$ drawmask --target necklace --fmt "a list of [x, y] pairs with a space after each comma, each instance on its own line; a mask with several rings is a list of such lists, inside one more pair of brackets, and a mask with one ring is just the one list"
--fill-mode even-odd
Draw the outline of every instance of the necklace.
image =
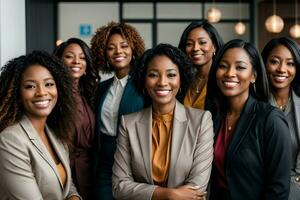
[[203, 87], [205, 84], [203, 83], [206, 83], [206, 78], [197, 78], [197, 82], [196, 80], [194, 90], [196, 94], [200, 94], [203, 89]]
[[226, 120], [225, 118], [226, 122], [226, 125], [228, 132], [232, 132], [235, 127], [236, 123], [239, 118], [239, 116], [235, 117], [230, 120], [229, 117], [228, 113], [226, 116]]
[[280, 105], [277, 103], [276, 99], [274, 99], [275, 101], [276, 107], [277, 107], [284, 112], [287, 108], [289, 104], [290, 100], [290, 96], [292, 95], [289, 95], [288, 99], [284, 104]]

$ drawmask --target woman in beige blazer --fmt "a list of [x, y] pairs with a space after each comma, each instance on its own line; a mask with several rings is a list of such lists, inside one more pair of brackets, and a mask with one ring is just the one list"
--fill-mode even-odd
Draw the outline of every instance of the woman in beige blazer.
[[211, 116], [209, 112], [192, 108], [184, 107], [181, 103], [188, 88], [192, 81], [191, 62], [184, 53], [175, 47], [167, 44], [161, 44], [156, 47], [145, 52], [138, 63], [133, 75], [133, 79], [140, 88], [140, 91], [146, 95], [151, 103], [151, 106], [139, 112], [123, 116], [121, 120], [117, 142], [117, 149], [115, 155], [115, 161], [113, 167], [113, 195], [117, 199], [203, 199], [204, 197], [210, 175], [213, 156], [213, 132]]
[[54, 60], [48, 53], [35, 51], [25, 56], [21, 56], [10, 61], [1, 69], [0, 84], [0, 181], [0, 199], [37, 200], [45, 199], [54, 200], [60, 200], [64, 199], [73, 200], [81, 200], [72, 182], [69, 161], [67, 144], [70, 137], [68, 134], [74, 124], [73, 113], [74, 104], [71, 91], [72, 83], [67, 71], [58, 60]]

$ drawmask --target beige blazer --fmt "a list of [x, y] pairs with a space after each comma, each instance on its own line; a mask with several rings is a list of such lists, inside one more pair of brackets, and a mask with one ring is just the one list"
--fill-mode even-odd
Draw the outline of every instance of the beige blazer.
[[[188, 184], [200, 186], [200, 191], [205, 191], [210, 177], [212, 160], [213, 160], [213, 125], [210, 112], [191, 108], [187, 108], [178, 102], [176, 102], [174, 114], [169, 173], [167, 187], [171, 188]], [[152, 145], [152, 106], [139, 112], [122, 116], [117, 140], [117, 148], [115, 154], [115, 161], [113, 167], [113, 174], [112, 178], [113, 184], [113, 196], [117, 199], [128, 199], [132, 200], [137, 199], [146, 200], [151, 198], [156, 186], [154, 185], [152, 177], [151, 149]]]
[[39, 200], [43, 199], [48, 200], [62, 200], [74, 195], [79, 196], [71, 180], [71, 173], [69, 163], [68, 149], [58, 140], [48, 127], [46, 127], [46, 132], [52, 145], [54, 150], [65, 168], [67, 175], [67, 179], [64, 188], [60, 181], [56, 165], [50, 154], [42, 142], [33, 126], [28, 118], [25, 115], [20, 122], [3, 130], [0, 134], [0, 200]]

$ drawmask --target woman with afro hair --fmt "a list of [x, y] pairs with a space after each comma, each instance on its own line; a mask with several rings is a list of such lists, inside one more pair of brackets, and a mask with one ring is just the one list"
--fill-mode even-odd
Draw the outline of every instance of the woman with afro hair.
[[97, 150], [95, 156], [95, 166], [94, 199], [100, 199], [109, 200], [113, 199], [112, 194], [112, 168], [116, 146], [117, 130], [119, 122], [120, 116], [141, 110], [145, 104], [142, 95], [138, 93], [129, 74], [134, 65], [135, 61], [143, 54], [145, 48], [143, 40], [135, 28], [127, 24], [112, 22], [103, 27], [98, 28], [91, 41], [91, 47], [95, 62], [97, 68], [104, 73], [109, 73], [114, 72], [114, 77], [100, 83], [97, 89], [96, 96], [96, 136], [98, 140]]
[[35, 51], [30, 54], [13, 59], [6, 64], [1, 70], [0, 81], [0, 189], [0, 199], [60, 199], [77, 200], [81, 199], [78, 194], [75, 187], [72, 182], [67, 144], [70, 144], [70, 134], [73, 130], [76, 114], [72, 90], [72, 81], [66, 68], [64, 68], [60, 62], [44, 52]]

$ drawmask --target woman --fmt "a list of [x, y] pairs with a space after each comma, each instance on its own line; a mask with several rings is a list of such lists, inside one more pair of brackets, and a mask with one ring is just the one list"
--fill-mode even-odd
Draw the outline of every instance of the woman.
[[204, 197], [210, 175], [211, 168], [211, 164], [213, 157], [213, 130], [210, 112], [191, 108], [184, 107], [176, 98], [181, 102], [192, 78], [191, 67], [192, 63], [184, 53], [175, 47], [167, 44], [161, 44], [156, 47], [147, 51], [138, 63], [139, 68], [134, 79], [142, 92], [148, 95], [151, 106], [139, 112], [127, 115], [122, 117], [117, 142], [118, 143], [115, 155], [115, 162], [113, 168], [113, 194], [116, 199], [178, 199], [203, 199]]
[[95, 60], [95, 64], [105, 73], [114, 72], [114, 77], [105, 81], [100, 83], [97, 90], [96, 111], [96, 132], [98, 139], [98, 149], [95, 160], [95, 176], [94, 191], [95, 195], [94, 199], [99, 199], [112, 200], [112, 185], [111, 181], [113, 160], [116, 144], [117, 129], [120, 116], [126, 114], [138, 111], [144, 107], [144, 101], [142, 96], [137, 91], [129, 75], [129, 73], [136, 59], [141, 56], [144, 51], [144, 43], [141, 37], [134, 27], [126, 24], [112, 22], [107, 25], [99, 28], [91, 41], [91, 47]]
[[74, 103], [71, 90], [72, 83], [67, 71], [59, 62], [46, 53], [35, 51], [25, 56], [21, 56], [10, 61], [1, 69], [0, 82], [0, 150], [0, 199], [58, 199], [79, 200], [80, 198], [72, 181], [69, 163], [69, 158], [67, 146], [70, 142], [70, 135], [74, 122]]
[[223, 45], [223, 41], [217, 31], [208, 21], [204, 20], [205, 21], [194, 21], [189, 24], [184, 31], [181, 37], [180, 42], [178, 47], [184, 52], [192, 59], [194, 68], [196, 72], [195, 75], [195, 80], [190, 88], [187, 93], [184, 100], [184, 105], [200, 109], [204, 109], [205, 105], [205, 101], [207, 90], [207, 81], [209, 72], [215, 55], [222, 46]]
[[86, 43], [79, 39], [75, 38], [71, 38], [64, 42], [57, 47], [54, 53], [54, 55], [63, 61], [64, 65], [68, 68], [73, 79], [73, 90], [76, 103], [76, 108], [78, 111], [79, 117], [78, 115], [79, 120], [76, 122], [75, 131], [72, 135], [73, 139], [73, 145], [70, 152], [70, 161], [72, 174], [74, 183], [83, 199], [90, 199], [90, 195], [92, 190], [92, 154], [95, 143], [94, 129], [95, 125], [95, 116], [93, 111], [95, 103], [95, 93], [96, 85], [99, 79], [98, 71], [94, 68], [93, 63], [91, 50], [89, 48]]
[[270, 200], [287, 199], [289, 194], [290, 164], [290, 137], [287, 122], [282, 112], [274, 107], [267, 103], [269, 95], [269, 87], [266, 72], [260, 56], [253, 45], [242, 40], [236, 39], [228, 42], [220, 50], [216, 57], [211, 69], [208, 82], [208, 108], [212, 113], [214, 124], [215, 137], [211, 195], [213, 200], [231, 199], [236, 200], [251, 200], [266, 199]]
[[299, 154], [300, 148], [300, 81], [300, 50], [297, 43], [290, 39], [282, 37], [270, 40], [263, 49], [262, 54], [270, 84], [271, 92], [272, 94], [269, 102], [283, 111], [287, 119], [289, 125], [292, 144], [291, 161], [292, 168], [291, 175], [291, 182], [289, 200], [296, 200], [300, 199], [300, 158]]

